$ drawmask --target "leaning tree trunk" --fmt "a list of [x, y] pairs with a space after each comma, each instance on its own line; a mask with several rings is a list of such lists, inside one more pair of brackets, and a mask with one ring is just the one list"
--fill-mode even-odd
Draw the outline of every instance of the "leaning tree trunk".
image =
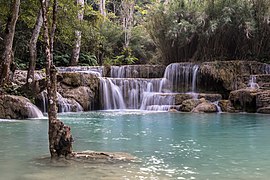
[[31, 86], [35, 79], [34, 78], [34, 72], [36, 65], [37, 54], [37, 50], [36, 46], [37, 42], [40, 32], [43, 23], [42, 12], [41, 8], [37, 17], [34, 29], [30, 40], [29, 47], [30, 55], [30, 59], [27, 76], [27, 82], [25, 82], [29, 85], [27, 86]]
[[[49, 38], [49, 32], [47, 15], [47, 11], [46, 0], [40, 0], [42, 9], [42, 13], [44, 24], [43, 22], [44, 32], [45, 49], [46, 59], [46, 72], [48, 104], [49, 132], [48, 130], [49, 138], [49, 148], [52, 159], [56, 159], [62, 155], [66, 156], [72, 153], [72, 138], [71, 134], [70, 127], [64, 125], [61, 121], [57, 119], [57, 105], [56, 107], [57, 98], [56, 94], [57, 88], [57, 80], [56, 76], [57, 72], [56, 69], [52, 63], [51, 45], [50, 40], [51, 36], [51, 41], [53, 37], [52, 34]], [[51, 21], [53, 22], [52, 27], [56, 27], [55, 21]], [[56, 0], [55, 0], [54, 4], [57, 4]], [[52, 15], [56, 17], [56, 14]], [[52, 12], [55, 13], [55, 11]]]
[[13, 60], [13, 55], [12, 49], [14, 36], [15, 32], [15, 28], [18, 17], [20, 5], [20, 0], [13, 0], [11, 7], [11, 13], [7, 23], [6, 30], [6, 35], [4, 41], [5, 44], [4, 45], [5, 48], [2, 56], [2, 60], [0, 68], [0, 83], [1, 87], [2, 87], [9, 82], [10, 66]]
[[[72, 52], [72, 56], [70, 64], [72, 66], [76, 66], [78, 64], [80, 51], [81, 45], [81, 31], [79, 30], [75, 30], [75, 36], [74, 47]], [[83, 7], [84, 9], [84, 0], [76, 0], [77, 6], [79, 6], [78, 15], [78, 20], [81, 22], [83, 20], [84, 12]]]

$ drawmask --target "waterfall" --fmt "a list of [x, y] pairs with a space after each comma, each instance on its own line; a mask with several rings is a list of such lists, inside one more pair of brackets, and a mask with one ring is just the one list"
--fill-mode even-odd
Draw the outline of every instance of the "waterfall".
[[145, 93], [150, 92], [158, 92], [158, 90], [160, 86], [160, 82], [161, 82], [160, 78], [155, 79], [131, 78], [102, 78], [101, 76], [100, 80], [101, 84], [101, 102], [103, 102], [103, 109], [139, 109]]
[[163, 110], [167, 110], [172, 106], [170, 105], [174, 105], [174, 101], [175, 99], [173, 95], [169, 93], [170, 94], [157, 93], [149, 92], [145, 92], [144, 95], [141, 105], [140, 109], [143, 110], [156, 110], [160, 111]]
[[[57, 92], [57, 96], [58, 112], [62, 113], [65, 112], [79, 112], [83, 111], [83, 107], [76, 101], [74, 100], [70, 100], [66, 98], [64, 98], [61, 94]], [[48, 101], [47, 96], [47, 91], [45, 90], [41, 92], [41, 94], [43, 105], [43, 112], [46, 113], [47, 111], [47, 105]]]
[[251, 75], [250, 78], [248, 85], [249, 85], [249, 88], [255, 89], [259, 88], [259, 86], [256, 82], [256, 76], [255, 75]]
[[218, 113], [222, 113], [222, 110], [218, 103], [220, 102], [216, 101], [212, 103], [216, 106], [217, 110]]
[[[195, 92], [196, 90], [196, 84], [197, 74], [199, 66], [195, 64], [185, 63], [173, 63], [169, 65], [168, 65], [165, 70], [163, 83], [169, 83], [165, 81], [169, 81], [171, 84], [170, 91], [173, 92], [186, 92], [190, 91]], [[162, 84], [160, 88], [159, 92], [166, 91], [168, 91], [167, 86], [164, 84]]]
[[43, 114], [42, 113], [34, 104], [30, 103], [26, 103], [26, 107], [27, 107], [29, 113], [28, 116], [30, 118], [39, 118], [43, 117]]
[[[199, 67], [198, 65], [187, 63], [174, 63], [167, 66], [163, 75], [163, 78], [144, 78], [151, 75], [149, 70], [146, 75], [142, 75], [141, 68], [144, 66], [112, 66], [110, 76], [112, 78], [100, 77], [100, 90], [102, 106], [102, 109], [108, 110], [109, 109], [130, 109], [153, 110], [168, 110], [174, 105], [175, 99], [175, 92], [191, 92], [194, 94], [194, 98], [196, 98], [196, 94], [197, 74]], [[143, 76], [143, 77], [138, 78], [138, 75]]]

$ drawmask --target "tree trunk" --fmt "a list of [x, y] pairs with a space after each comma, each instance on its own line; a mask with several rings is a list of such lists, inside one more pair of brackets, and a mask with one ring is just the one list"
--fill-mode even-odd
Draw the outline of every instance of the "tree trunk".
[[[55, 67], [53, 66], [52, 62], [51, 46], [53, 41], [51, 43], [49, 39], [53, 40], [54, 37], [53, 35], [49, 36], [49, 32], [47, 14], [47, 5], [46, 0], [40, 0], [42, 9], [42, 13], [44, 24], [43, 22], [44, 32], [45, 49], [46, 59], [46, 76], [47, 84], [48, 108], [49, 128], [48, 132], [49, 136], [49, 148], [52, 159], [56, 159], [62, 155], [67, 156], [72, 153], [72, 137], [70, 127], [64, 125], [61, 121], [57, 119], [57, 105], [56, 107], [57, 98], [56, 94], [57, 90], [57, 80], [56, 76], [57, 72]], [[56, 24], [53, 23], [57, 22], [53, 20], [52, 29], [56, 28]], [[54, 6], [58, 3], [54, 0]], [[56, 14], [54, 14], [52, 18], [56, 18]], [[52, 13], [56, 13], [55, 8]], [[51, 31], [54, 34], [53, 30]]]
[[102, 14], [105, 18], [106, 16], [106, 8], [105, 4], [106, 6], [106, 1], [104, 0], [100, 0], [99, 11], [100, 9], [101, 16]]
[[124, 45], [126, 49], [129, 45], [131, 37], [131, 32], [133, 25], [133, 20], [134, 8], [135, 4], [134, 0], [123, 0], [121, 6], [122, 4], [122, 10], [121, 12], [122, 20], [124, 35]]
[[[72, 52], [72, 56], [70, 64], [72, 66], [76, 66], [78, 64], [80, 51], [81, 45], [81, 32], [80, 30], [76, 30], [75, 32], [75, 36], [74, 47]], [[80, 23], [83, 19], [84, 13], [83, 7], [84, 9], [84, 0], [76, 0], [77, 6], [79, 6], [78, 15], [78, 19]]]
[[12, 49], [14, 36], [15, 32], [15, 28], [18, 17], [20, 5], [20, 0], [13, 0], [11, 7], [11, 13], [9, 18], [8, 19], [6, 29], [6, 34], [4, 42], [4, 46], [5, 48], [2, 56], [2, 60], [0, 68], [0, 83], [1, 87], [2, 87], [9, 82], [10, 68], [10, 66], [13, 61], [13, 54]]
[[30, 40], [29, 47], [30, 55], [30, 59], [27, 76], [27, 83], [29, 88], [33, 83], [35, 81], [34, 76], [34, 72], [36, 65], [37, 53], [36, 46], [37, 42], [40, 32], [43, 23], [42, 12], [42, 11], [41, 8], [37, 17], [34, 29]]

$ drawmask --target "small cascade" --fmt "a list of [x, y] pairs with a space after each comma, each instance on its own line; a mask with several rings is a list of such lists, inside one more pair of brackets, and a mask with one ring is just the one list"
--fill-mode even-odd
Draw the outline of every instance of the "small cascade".
[[[198, 65], [189, 63], [173, 63], [169, 65], [168, 65], [165, 71], [164, 75], [163, 79], [164, 78], [163, 82], [169, 81], [170, 82], [172, 87], [171, 87], [170, 91], [173, 92], [190, 92], [188, 91], [195, 92], [196, 90], [197, 78], [197, 74], [199, 67]], [[159, 92], [163, 92], [168, 90], [166, 85], [162, 84]]]
[[216, 106], [217, 110], [218, 113], [222, 113], [222, 110], [218, 103], [220, 102], [216, 101], [212, 103]]
[[39, 118], [43, 117], [43, 115], [41, 111], [33, 104], [31, 103], [27, 103], [26, 106], [28, 110], [29, 114], [28, 117], [33, 118]]
[[43, 105], [43, 111], [44, 113], [47, 112], [47, 108], [46, 110], [47, 104], [47, 91], [42, 91], [41, 93]]
[[143, 110], [157, 110], [159, 111], [164, 110], [168, 110], [171, 105], [173, 105], [175, 101], [175, 97], [171, 94], [154, 93], [152, 92], [145, 92], [144, 95], [141, 105], [140, 109]]
[[103, 102], [103, 108], [107, 110], [110, 109], [126, 109], [125, 103], [124, 102], [122, 93], [119, 87], [113, 83], [112, 79], [108, 78], [100, 78], [101, 86], [101, 94], [102, 94], [101, 98], [101, 102]]
[[60, 113], [65, 112], [71, 112], [71, 106], [72, 106], [65, 97], [64, 99], [61, 94], [57, 92], [58, 108], [58, 110]]
[[[79, 112], [83, 111], [83, 107], [76, 101], [74, 100], [70, 100], [66, 98], [64, 98], [61, 94], [57, 92], [57, 96], [58, 112], [62, 113], [65, 112]], [[41, 92], [41, 94], [43, 105], [43, 113], [46, 113], [47, 111], [47, 105], [48, 101], [47, 96], [47, 91], [45, 90]]]
[[259, 87], [259, 86], [256, 82], [256, 76], [255, 75], [251, 75], [250, 78], [248, 85], [249, 85], [249, 88], [254, 89], [258, 89]]

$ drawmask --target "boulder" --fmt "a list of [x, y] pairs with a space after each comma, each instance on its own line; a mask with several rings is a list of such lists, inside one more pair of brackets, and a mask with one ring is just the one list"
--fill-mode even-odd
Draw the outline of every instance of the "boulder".
[[201, 103], [192, 110], [192, 112], [200, 113], [201, 112], [209, 113], [213, 113], [217, 112], [217, 108], [215, 104], [208, 102], [203, 102]]
[[241, 111], [248, 112], [256, 112], [256, 99], [257, 93], [261, 91], [262, 90], [250, 88], [245, 88], [247, 89], [241, 89], [234, 91], [231, 92], [229, 97], [230, 103], [231, 108], [230, 108], [229, 112], [237, 112]]
[[91, 90], [90, 87], [81, 86], [73, 89], [67, 89], [66, 91], [62, 91], [62, 96], [69, 99], [71, 98], [78, 102], [83, 108], [85, 111], [90, 110], [91, 110], [91, 102], [95, 101], [94, 100], [94, 94]]
[[191, 94], [181, 93], [177, 94], [175, 94], [175, 105], [179, 105], [183, 103], [183, 101], [190, 99], [194, 98], [193, 97]]
[[205, 99], [201, 98], [203, 99], [192, 99], [184, 100], [180, 108], [181, 111], [187, 112], [191, 112], [194, 108], [200, 104], [200, 103], [205, 102]]
[[43, 117], [42, 113], [41, 112], [35, 105], [31, 103], [29, 99], [26, 98], [21, 96], [5, 95], [1, 95], [0, 98], [0, 118], [15, 119], [19, 119], [34, 118]]
[[59, 74], [58, 91], [64, 98], [73, 99], [75, 100], [83, 107], [84, 111], [96, 109], [99, 107], [99, 92], [100, 80], [97, 73], [74, 72], [64, 72]]

